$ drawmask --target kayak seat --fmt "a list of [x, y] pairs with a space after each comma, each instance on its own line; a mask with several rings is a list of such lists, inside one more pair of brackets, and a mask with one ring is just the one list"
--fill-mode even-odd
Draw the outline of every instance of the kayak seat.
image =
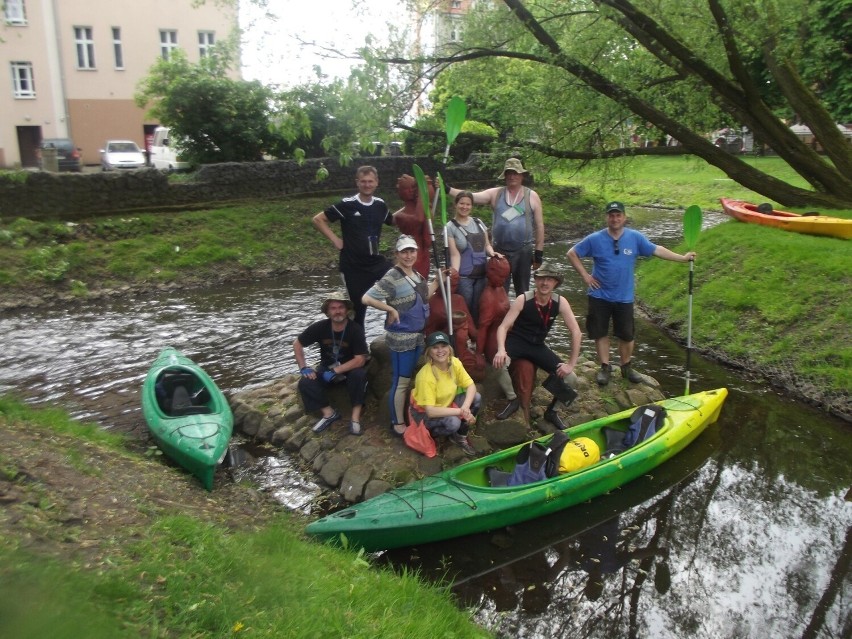
[[[173, 416], [191, 414], [199, 414], [213, 412], [204, 404], [211, 399], [208, 390], [203, 386], [193, 392], [193, 388], [199, 384], [194, 375], [184, 372], [175, 372], [165, 371], [157, 383], [157, 398], [161, 409], [166, 413]], [[199, 409], [193, 412], [187, 412], [188, 409]]]
[[617, 455], [625, 451], [628, 447], [624, 444], [625, 432], [621, 430], [605, 427], [600, 430], [606, 436], [606, 449], [601, 458], [607, 458], [613, 455]]

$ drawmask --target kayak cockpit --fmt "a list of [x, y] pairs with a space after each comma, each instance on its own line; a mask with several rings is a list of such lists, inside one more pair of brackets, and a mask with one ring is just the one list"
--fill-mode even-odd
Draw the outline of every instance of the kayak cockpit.
[[215, 402], [209, 390], [201, 379], [191, 369], [180, 367], [169, 367], [160, 372], [155, 383], [155, 392], [158, 406], [165, 415], [172, 417], [216, 413]]

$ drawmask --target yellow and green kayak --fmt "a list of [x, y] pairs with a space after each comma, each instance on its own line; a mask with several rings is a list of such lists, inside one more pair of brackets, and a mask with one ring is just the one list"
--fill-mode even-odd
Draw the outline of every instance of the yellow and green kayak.
[[[533, 483], [514, 486], [491, 486], [488, 479], [494, 468], [508, 473], [513, 470], [518, 452], [525, 444], [504, 450], [395, 489], [317, 520], [307, 526], [307, 533], [323, 539], [341, 541], [372, 551], [422, 544], [503, 527], [552, 513], [599, 496], [647, 473], [685, 448], [708, 426], [717, 420], [728, 391], [721, 388], [663, 400], [657, 403], [666, 409], [666, 416], [662, 426], [649, 438], [612, 457], [602, 459], [593, 465]], [[633, 408], [566, 429], [570, 438], [591, 438], [603, 452], [613, 439], [613, 433], [627, 432]]]
[[142, 413], [154, 438], [165, 454], [198, 478], [207, 490], [212, 490], [215, 471], [226, 455], [233, 428], [233, 415], [226, 399], [215, 383], [202, 368], [173, 348], [167, 348], [161, 352], [146, 375], [142, 390]]

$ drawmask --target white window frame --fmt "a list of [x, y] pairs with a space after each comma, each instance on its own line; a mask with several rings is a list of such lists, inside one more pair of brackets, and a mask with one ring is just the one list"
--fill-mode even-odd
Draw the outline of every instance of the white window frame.
[[122, 70], [125, 68], [124, 64], [123, 47], [121, 35], [121, 27], [112, 27], [111, 29], [115, 69]]
[[215, 31], [201, 30], [198, 33], [199, 56], [202, 58], [206, 57], [210, 52], [215, 43]]
[[165, 60], [169, 60], [171, 53], [178, 48], [177, 30], [171, 29], [162, 29], [159, 31], [160, 37], [160, 45], [161, 57]]
[[33, 66], [31, 62], [19, 61], [11, 61], [10, 66], [13, 83], [13, 91], [15, 99], [34, 99], [36, 95], [34, 81]]
[[91, 26], [74, 26], [74, 35], [76, 55], [77, 70], [93, 70], [96, 68], [95, 63], [93, 29]]
[[10, 25], [22, 26], [27, 25], [26, 11], [25, 4], [25, 0], [3, 0], [4, 10], [5, 24]]

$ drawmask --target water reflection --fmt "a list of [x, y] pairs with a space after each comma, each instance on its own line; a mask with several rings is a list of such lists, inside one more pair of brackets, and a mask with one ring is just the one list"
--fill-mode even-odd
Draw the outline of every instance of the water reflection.
[[[849, 563], [852, 505], [846, 496], [852, 481], [852, 442], [847, 425], [696, 356], [692, 363], [694, 389], [728, 386], [730, 394], [720, 420], [682, 453], [648, 475], [598, 500], [509, 529], [385, 554], [380, 560], [396, 566], [419, 567], [428, 579], [452, 578], [460, 601], [476, 608], [476, 618], [502, 637], [734, 637], [851, 636]], [[139, 404], [139, 390], [148, 367], [162, 348], [174, 345], [203, 366], [227, 392], [267, 383], [297, 369], [290, 344], [303, 327], [319, 317], [323, 297], [342, 286], [337, 276], [325, 274], [102, 302], [81, 302], [69, 308], [8, 313], [0, 317], [0, 392], [14, 391], [38, 404], [61, 404], [76, 416], [148, 439]], [[636, 353], [637, 368], [658, 378], [667, 394], [683, 391], [684, 350], [647, 323], [639, 321]], [[259, 456], [251, 479], [300, 510], [318, 489], [292, 471], [285, 453]], [[569, 242], [547, 246], [547, 259], [559, 264], [568, 275], [561, 290], [581, 317], [585, 312], [585, 291], [564, 258]], [[680, 214], [649, 212], [648, 235], [670, 246], [680, 239]], [[381, 317], [371, 310], [367, 322], [368, 340], [382, 334]], [[564, 329], [554, 329], [556, 348], [566, 350]], [[593, 344], [585, 342], [583, 352], [593, 354]]]

